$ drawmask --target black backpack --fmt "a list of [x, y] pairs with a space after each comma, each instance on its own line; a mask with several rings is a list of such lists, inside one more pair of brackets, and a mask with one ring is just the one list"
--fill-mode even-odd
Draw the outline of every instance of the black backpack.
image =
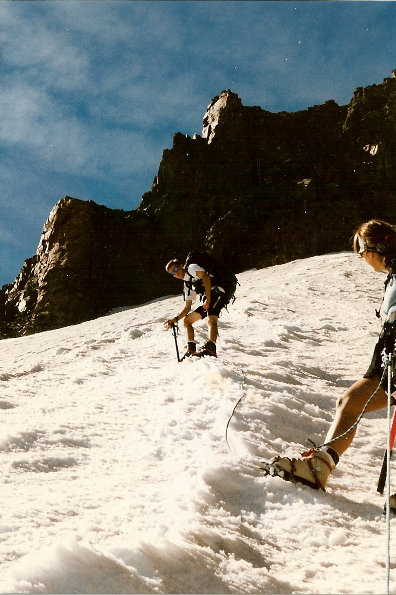
[[[234, 296], [236, 289], [239, 284], [236, 276], [232, 271], [210, 255], [207, 251], [191, 251], [187, 256], [184, 266], [186, 270], [190, 264], [196, 264], [203, 268], [207, 274], [211, 277], [213, 287], [219, 286], [224, 289], [227, 305], [231, 300], [235, 301], [235, 296]], [[200, 288], [194, 287], [197, 293], [201, 293]], [[203, 289], [203, 284], [201, 281], [202, 287]]]

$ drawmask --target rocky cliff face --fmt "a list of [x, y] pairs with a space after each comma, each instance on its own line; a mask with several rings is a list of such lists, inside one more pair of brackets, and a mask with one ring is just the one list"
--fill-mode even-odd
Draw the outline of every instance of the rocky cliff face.
[[91, 201], [85, 202], [67, 196], [57, 203], [46, 222], [36, 255], [27, 260], [14, 283], [3, 287], [0, 300], [1, 314], [0, 325], [2, 336], [14, 336], [72, 324], [104, 314], [111, 308], [135, 304], [179, 290], [164, 271], [164, 264], [177, 254], [183, 258], [190, 249], [208, 249], [216, 256], [229, 262], [238, 271], [254, 266], [264, 266], [296, 258], [347, 248], [352, 231], [361, 221], [374, 216], [395, 221], [396, 135], [396, 70], [382, 84], [357, 89], [349, 105], [341, 107], [332, 101], [294, 113], [271, 113], [260, 108], [243, 106], [240, 98], [230, 90], [224, 91], [209, 104], [203, 120], [202, 136], [189, 137], [180, 133], [175, 134], [172, 149], [165, 150], [151, 190], [144, 195], [138, 209], [130, 212], [110, 210]]
[[[98, 205], [92, 201], [83, 201], [66, 196], [56, 204], [45, 224], [36, 254], [25, 261], [23, 268], [13, 284], [3, 286], [1, 294], [3, 302], [2, 336], [15, 336], [73, 324], [105, 314], [111, 308], [149, 300], [158, 296], [163, 279], [156, 281], [159, 275], [157, 241], [161, 242], [161, 235], [155, 224], [143, 213], [114, 210]], [[144, 282], [148, 275], [149, 283]]]

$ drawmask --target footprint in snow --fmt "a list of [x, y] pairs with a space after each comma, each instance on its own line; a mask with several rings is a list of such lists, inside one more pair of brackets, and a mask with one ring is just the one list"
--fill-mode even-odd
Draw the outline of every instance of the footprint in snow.
[[73, 467], [78, 464], [77, 460], [71, 457], [48, 457], [32, 461], [26, 460], [16, 461], [11, 464], [16, 469], [29, 472], [42, 473], [58, 472], [63, 469]]
[[0, 401], [0, 409], [6, 410], [7, 409], [12, 409], [16, 407], [16, 406], [11, 403], [10, 403], [7, 401]]

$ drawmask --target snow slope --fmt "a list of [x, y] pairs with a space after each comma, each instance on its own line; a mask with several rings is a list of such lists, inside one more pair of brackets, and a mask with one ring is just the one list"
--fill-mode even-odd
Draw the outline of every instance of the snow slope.
[[[385, 593], [386, 527], [382, 511], [384, 500], [375, 490], [386, 441], [386, 411], [363, 418], [354, 442], [329, 481], [326, 493], [261, 476], [259, 462], [280, 453], [296, 454], [307, 448], [307, 437], [319, 443], [324, 439], [338, 395], [366, 370], [379, 328], [374, 312], [381, 298], [384, 278], [348, 252], [317, 257], [241, 274], [236, 303], [220, 318], [219, 358], [177, 362], [174, 340], [162, 323], [182, 309], [181, 298], [172, 297], [78, 325], [0, 343], [1, 424], [0, 437], [1, 501], [0, 538], [1, 592], [69, 593]], [[391, 592], [396, 593], [395, 559], [392, 553]], [[196, 327], [200, 343], [207, 339], [205, 322]], [[226, 439], [226, 426], [236, 402], [243, 396], [230, 422]]]

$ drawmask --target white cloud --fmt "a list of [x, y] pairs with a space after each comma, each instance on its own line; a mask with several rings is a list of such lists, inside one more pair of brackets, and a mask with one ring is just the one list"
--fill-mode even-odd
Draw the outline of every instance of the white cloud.
[[[48, 19], [39, 18], [35, 12], [23, 11], [21, 16], [17, 9], [9, 3], [4, 3], [1, 11], [3, 24], [2, 34], [3, 59], [6, 70], [14, 67], [16, 75], [24, 78], [25, 80], [63, 89], [76, 89], [80, 87], [87, 75], [88, 63], [87, 56], [80, 52], [78, 47], [69, 42], [65, 30], [61, 31], [52, 25]], [[31, 3], [27, 2], [28, 8]]]
[[[153, 167], [155, 174], [160, 157], [159, 142], [163, 142], [165, 129], [169, 127], [175, 132], [188, 123], [191, 116], [190, 99], [200, 84], [193, 73], [181, 71], [167, 59], [164, 64], [156, 49], [163, 42], [162, 52], [179, 48], [178, 35], [169, 35], [169, 23], [161, 18], [162, 11], [147, 11], [147, 6], [128, 6], [130, 19], [121, 21], [119, 12], [106, 3], [70, 3], [50, 3], [46, 12], [26, 10], [26, 4], [5, 8], [6, 26], [3, 36], [5, 63], [1, 101], [3, 115], [3, 143], [13, 145], [17, 144], [33, 152], [56, 171], [99, 177], [138, 172], [140, 168]], [[144, 39], [150, 42], [151, 46], [144, 46]], [[158, 138], [154, 140], [154, 129]]]
[[155, 149], [153, 141], [135, 131], [114, 127], [109, 128], [99, 119], [79, 119], [76, 114], [67, 109], [63, 109], [61, 102], [57, 102], [45, 91], [22, 83], [6, 88], [1, 99], [2, 111], [5, 115], [2, 127], [3, 142], [20, 146], [35, 153], [36, 157], [50, 164], [53, 171], [75, 173], [85, 176], [96, 176], [102, 179], [106, 170], [107, 175], [125, 174], [127, 169], [131, 173], [149, 165], [155, 166], [154, 159]]

